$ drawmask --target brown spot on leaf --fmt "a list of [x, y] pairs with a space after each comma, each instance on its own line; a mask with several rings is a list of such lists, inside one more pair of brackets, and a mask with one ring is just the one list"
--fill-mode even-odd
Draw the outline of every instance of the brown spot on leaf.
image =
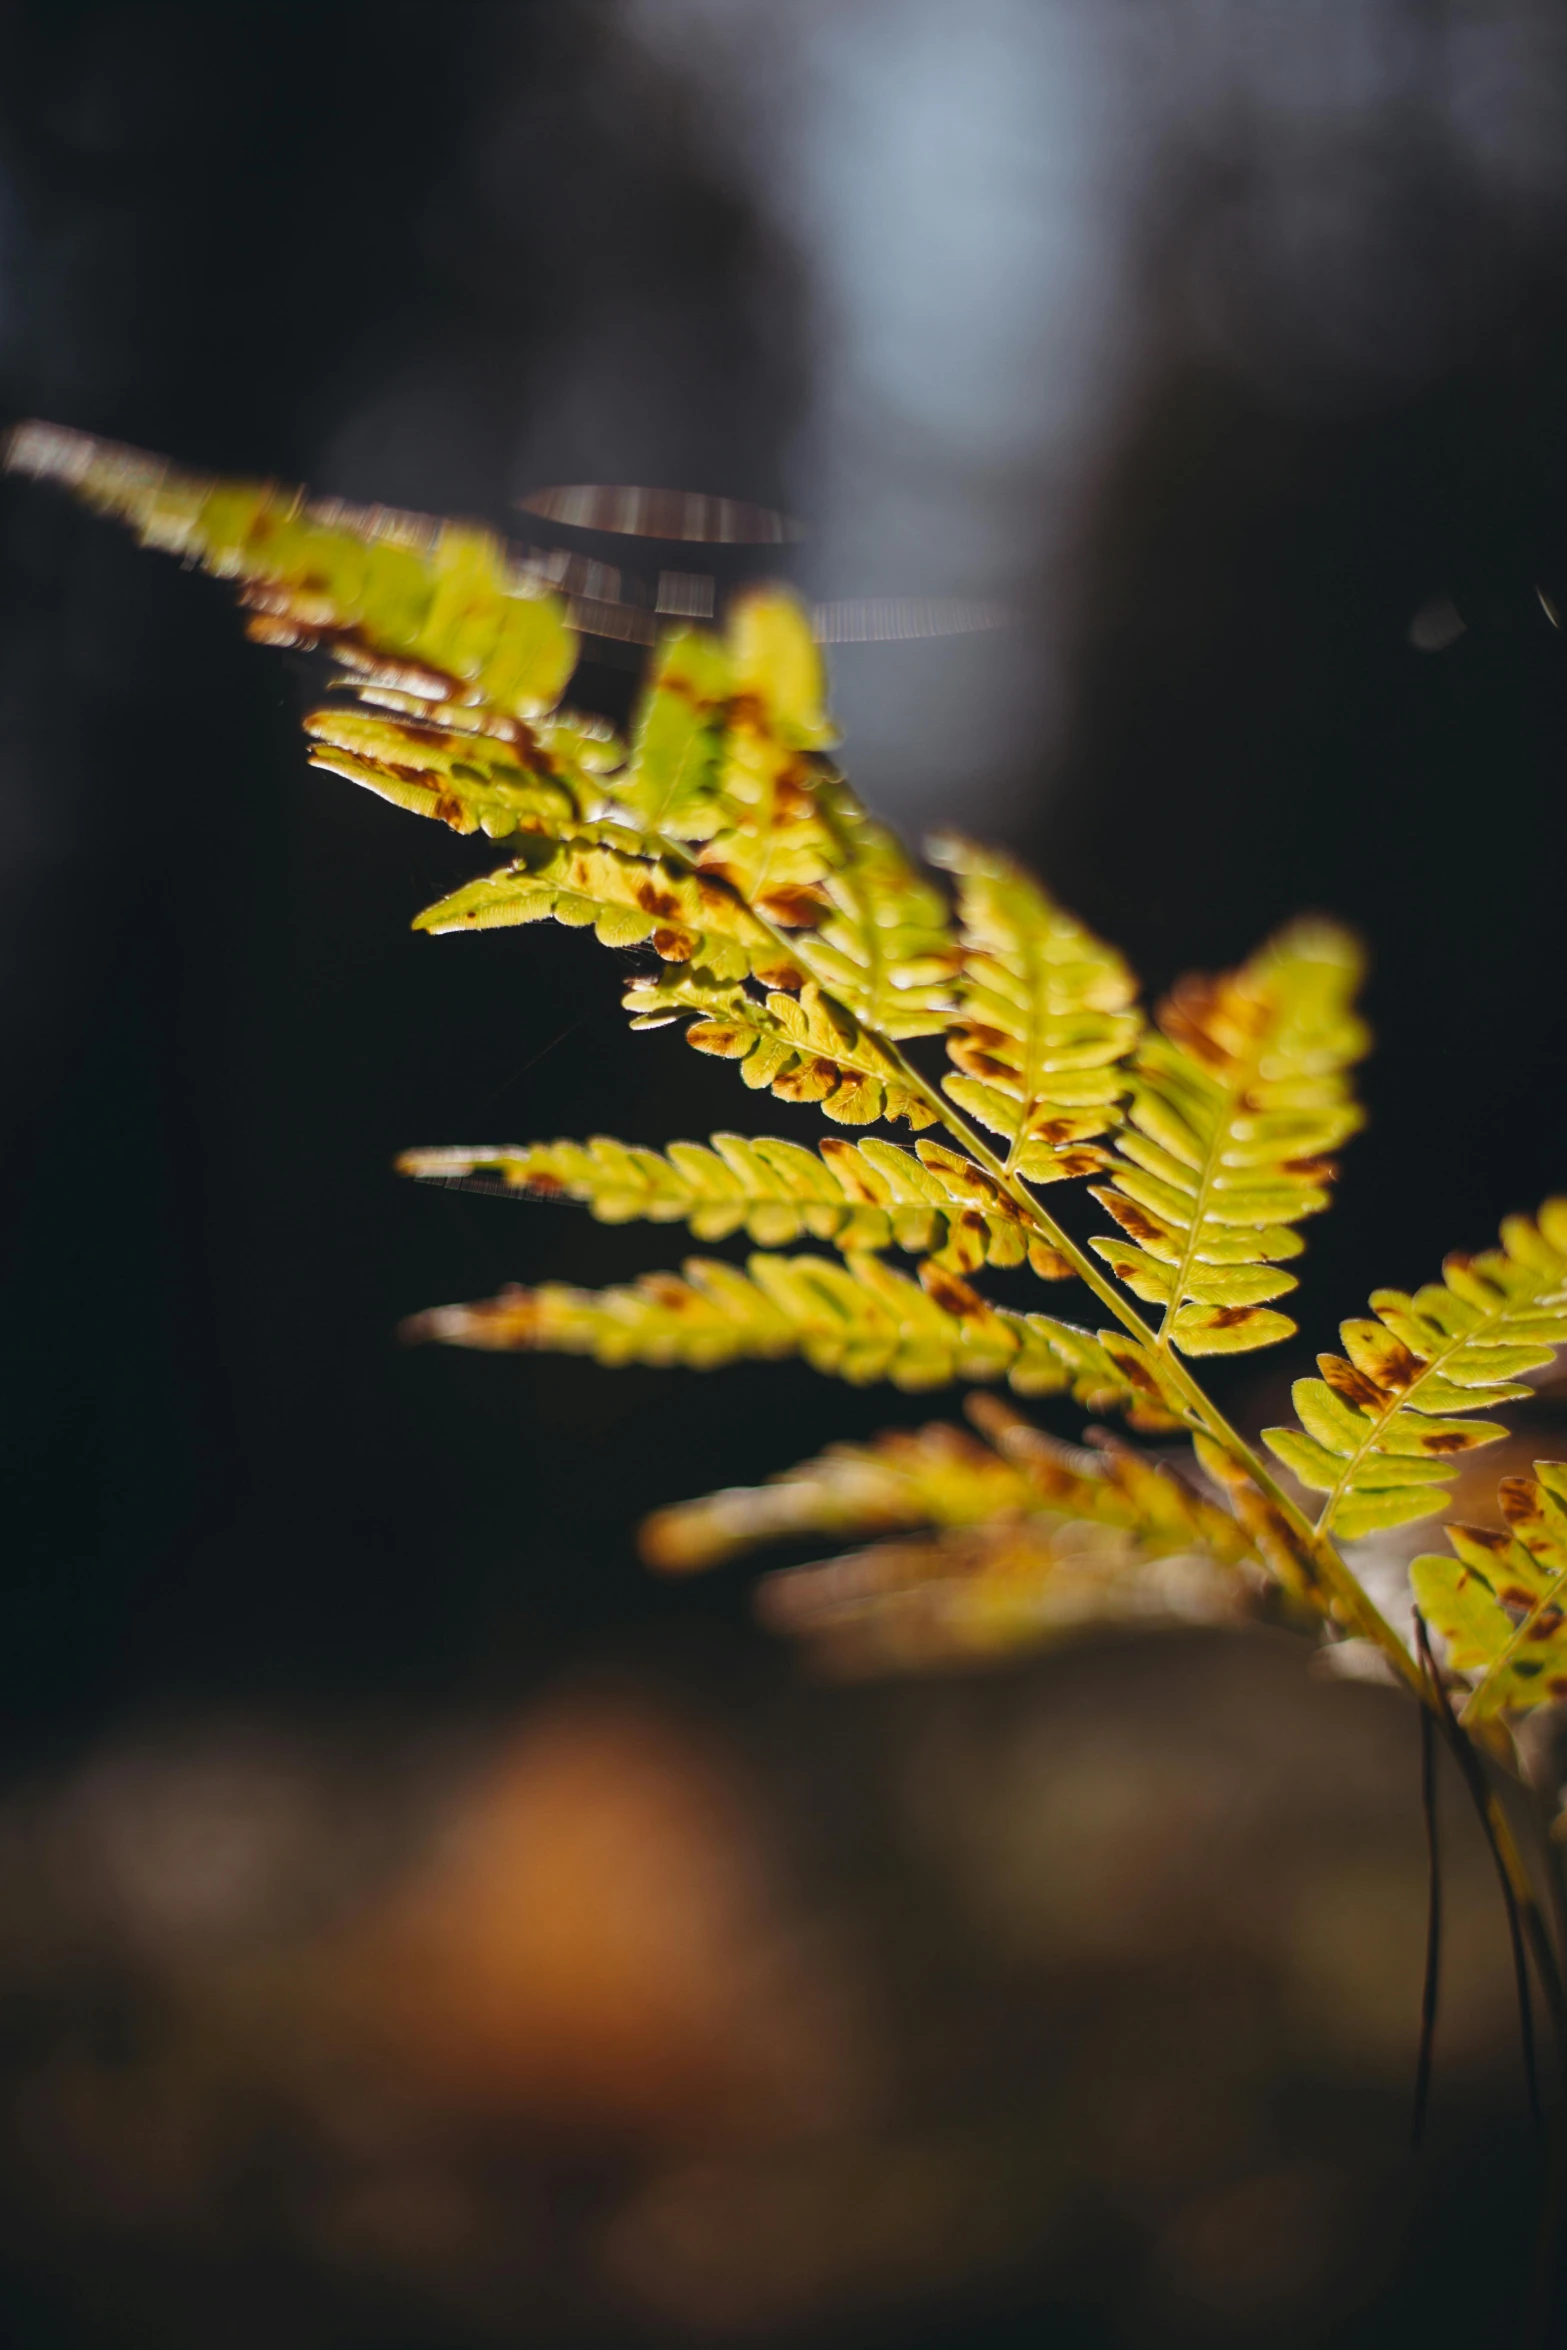
[[1427, 1455], [1438, 1456], [1456, 1454], [1471, 1448], [1471, 1438], [1465, 1434], [1447, 1434], [1433, 1433], [1420, 1436], [1421, 1451]]
[[1373, 1414], [1380, 1414], [1392, 1399], [1390, 1394], [1342, 1357], [1324, 1353], [1317, 1358], [1320, 1371], [1326, 1383], [1342, 1398], [1358, 1408]]
[[1236, 1056], [1230, 1042], [1221, 1032], [1221, 1026], [1237, 1027], [1233, 1014], [1237, 1003], [1226, 980], [1194, 975], [1181, 980], [1158, 1008], [1158, 1023], [1169, 1038], [1192, 1054], [1203, 1066], [1218, 1071], [1228, 1068]]
[[782, 885], [761, 892], [756, 902], [759, 909], [769, 918], [788, 928], [810, 928], [819, 925], [830, 908], [822, 894], [809, 885]]
[[645, 1295], [664, 1310], [675, 1313], [690, 1313], [695, 1302], [693, 1294], [678, 1277], [665, 1273], [650, 1273], [643, 1276], [639, 1286]]
[[803, 761], [777, 779], [775, 789], [775, 804], [780, 816], [784, 818], [800, 819], [814, 813], [814, 796], [811, 788], [809, 767]]
[[681, 911], [679, 900], [669, 889], [660, 887], [653, 877], [649, 876], [638, 883], [635, 893], [636, 902], [642, 910], [655, 917], [671, 920], [677, 919]]
[[1168, 1238], [1167, 1228], [1138, 1205], [1119, 1194], [1106, 1189], [1101, 1195], [1104, 1204], [1120, 1225], [1134, 1240], [1162, 1242]]
[[697, 941], [695, 935], [688, 930], [673, 926], [664, 926], [654, 930], [651, 942], [658, 955], [667, 962], [688, 962], [696, 952]]
[[1541, 1609], [1538, 1615], [1528, 1627], [1524, 1636], [1529, 1642], [1543, 1645], [1554, 1642], [1564, 1622], [1563, 1610], [1553, 1603]]
[[1509, 1532], [1499, 1529], [1462, 1523], [1457, 1528], [1473, 1542], [1497, 1557], [1505, 1558], [1511, 1550], [1512, 1538]]
[[953, 1057], [966, 1072], [985, 1080], [998, 1080], [1004, 1084], [1015, 1078], [1015, 1072], [1007, 1062], [999, 1057], [966, 1045], [954, 1051]]
[[1044, 1242], [1035, 1240], [1029, 1244], [1028, 1259], [1031, 1267], [1039, 1278], [1051, 1281], [1064, 1280], [1072, 1277], [1074, 1269], [1064, 1256]]
[[1135, 1348], [1129, 1345], [1124, 1348], [1105, 1340], [1106, 1349], [1121, 1374], [1133, 1388], [1142, 1394], [1162, 1400], [1162, 1392], [1153, 1371]]
[[1531, 1529], [1543, 1525], [1545, 1521], [1538, 1488], [1532, 1479], [1519, 1476], [1509, 1476], [1499, 1480], [1498, 1498], [1502, 1513], [1511, 1527]]
[[1281, 1162], [1281, 1171], [1308, 1181], [1332, 1182], [1337, 1179], [1339, 1169], [1336, 1161], [1321, 1155], [1289, 1159]]
[[983, 1315], [987, 1310], [983, 1301], [975, 1290], [959, 1278], [928, 1262], [921, 1267], [921, 1282], [933, 1301], [956, 1318], [965, 1319]]

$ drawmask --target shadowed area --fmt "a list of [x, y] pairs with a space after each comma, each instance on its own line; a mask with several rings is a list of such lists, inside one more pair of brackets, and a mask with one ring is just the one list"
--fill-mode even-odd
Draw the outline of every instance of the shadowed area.
[[1293, 1639], [1244, 1634], [1133, 1639], [988, 1679], [844, 1693], [750, 1672], [573, 1678], [521, 1716], [168, 1719], [99, 1742], [66, 1772], [29, 1776], [0, 1809], [0, 1990], [11, 2016], [1, 2150], [11, 2285], [49, 2321], [97, 2341], [333, 2342], [998, 2340], [1046, 2316], [1069, 2342], [1380, 2342], [1391, 2297], [1430, 2342], [1504, 2326], [1514, 2286], [1447, 2270], [1438, 2249], [1451, 2228], [1503, 2230], [1529, 2156], [1506, 1945], [1484, 1853], [1449, 1782], [1447, 1979], [1431, 2140], [1418, 2173], [1405, 2155], [1424, 1899], [1414, 1722], [1390, 1691], [1322, 1681]]

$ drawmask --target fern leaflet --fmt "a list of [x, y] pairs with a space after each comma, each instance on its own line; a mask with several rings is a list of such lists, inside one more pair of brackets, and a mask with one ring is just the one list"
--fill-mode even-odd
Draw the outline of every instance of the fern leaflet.
[[[414, 698], [365, 687], [360, 702], [373, 696], [379, 707], [325, 707], [305, 719], [312, 765], [355, 783], [404, 810], [444, 823], [455, 832], [501, 838], [518, 831], [556, 838], [576, 829], [602, 793], [596, 777], [620, 755], [613, 739], [584, 720], [556, 719], [548, 729], [548, 751], [532, 731], [483, 711], [453, 704], [420, 705]], [[403, 705], [392, 715], [384, 707], [390, 698]]]
[[557, 1284], [509, 1288], [489, 1302], [434, 1309], [406, 1325], [409, 1337], [501, 1351], [552, 1351], [587, 1354], [604, 1364], [646, 1363], [710, 1370], [741, 1360], [772, 1360], [798, 1354], [819, 1371], [859, 1384], [884, 1378], [910, 1391], [961, 1380], [1006, 1380], [1022, 1395], [1073, 1393], [1088, 1409], [1139, 1408], [1122, 1374], [1091, 1335], [1041, 1314], [1020, 1314], [991, 1306], [959, 1278], [926, 1264], [918, 1283], [860, 1252], [840, 1263], [813, 1255], [790, 1257], [758, 1253], [744, 1269], [709, 1259], [689, 1259], [680, 1274], [648, 1273], [632, 1284], [593, 1292]]
[[14, 471], [67, 484], [90, 506], [132, 524], [143, 544], [172, 552], [238, 584], [254, 638], [273, 644], [322, 648], [365, 680], [432, 700], [471, 701], [525, 722], [554, 711], [575, 664], [578, 641], [556, 599], [509, 559], [502, 544], [481, 529], [376, 507], [355, 507], [336, 500], [307, 501], [298, 491], [189, 473], [140, 451], [51, 425], [18, 426], [8, 443], [6, 463]]
[[1481, 1720], [1508, 1711], [1526, 1711], [1567, 1696], [1567, 1464], [1535, 1462], [1535, 1478], [1503, 1478], [1497, 1491], [1506, 1528], [1502, 1531], [1452, 1523], [1445, 1529], [1454, 1554], [1417, 1557], [1410, 1570], [1416, 1599], [1429, 1623], [1443, 1635], [1451, 1668], [1476, 1678], [1463, 1718]]
[[811, 1642], [839, 1670], [923, 1667], [1001, 1652], [1105, 1626], [1233, 1619], [1247, 1611], [1253, 1588], [1241, 1570], [1247, 1547], [1233, 1520], [1169, 1472], [1118, 1443], [1093, 1452], [1058, 1444], [992, 1396], [975, 1396], [968, 1411], [990, 1443], [943, 1424], [889, 1433], [864, 1446], [837, 1446], [758, 1489], [735, 1489], [654, 1515], [643, 1527], [643, 1555], [666, 1572], [705, 1568], [761, 1542], [823, 1534], [840, 1539], [925, 1534], [917, 1539], [873, 1540], [870, 1548], [765, 1578], [758, 1594], [764, 1621]]
[[1432, 1515], [1444, 1506], [1460, 1453], [1504, 1436], [1501, 1424], [1460, 1417], [1528, 1395], [1520, 1375], [1544, 1367], [1567, 1340], [1567, 1199], [1545, 1202], [1536, 1221], [1512, 1216], [1502, 1226], [1500, 1247], [1473, 1257], [1455, 1254], [1445, 1261], [1442, 1279], [1413, 1293], [1378, 1289], [1370, 1300], [1375, 1319], [1351, 1319], [1340, 1326], [1346, 1356], [1321, 1355], [1322, 1379], [1296, 1381], [1292, 1395], [1302, 1427], [1264, 1431], [1267, 1446], [1308, 1488], [1326, 1495], [1318, 1529], [1349, 1539]]
[[816, 754], [834, 735], [824, 707], [821, 662], [799, 606], [778, 592], [757, 592], [740, 599], [731, 617], [727, 643], [693, 631], [669, 639], [656, 663], [629, 764], [609, 789], [632, 819], [666, 841], [686, 845], [699, 869], [717, 876], [767, 919], [799, 934], [792, 944], [804, 968], [862, 1022], [893, 1040], [937, 1032], [945, 1025], [957, 952], [940, 895], [918, 874], [893, 834], [867, 816], [844, 781]]
[[422, 1180], [454, 1183], [488, 1178], [491, 1187], [521, 1195], [579, 1200], [603, 1223], [685, 1221], [697, 1239], [711, 1243], [742, 1229], [763, 1247], [780, 1246], [808, 1235], [852, 1252], [901, 1248], [963, 1274], [988, 1261], [1004, 1268], [1030, 1261], [1048, 1278], [1060, 1273], [1060, 1261], [1046, 1256], [1012, 1199], [968, 1159], [940, 1145], [922, 1142], [914, 1152], [875, 1138], [856, 1145], [838, 1136], [824, 1139], [817, 1155], [785, 1140], [718, 1133], [710, 1149], [690, 1142], [672, 1142], [663, 1153], [604, 1138], [509, 1147], [434, 1149], [404, 1153], [399, 1170]]
[[772, 932], [718, 884], [639, 854], [640, 838], [604, 824], [594, 836], [556, 842], [527, 837], [513, 862], [498, 872], [465, 884], [416, 916], [414, 927], [434, 934], [517, 926], [550, 918], [568, 927], [592, 927], [600, 942], [619, 949], [647, 944], [666, 962], [697, 965], [716, 982], [733, 982], [752, 976], [800, 983], [800, 975], [780, 952]]
[[1090, 1520], [1133, 1533], [1150, 1554], [1200, 1546], [1232, 1565], [1248, 1550], [1235, 1521], [1177, 1476], [1125, 1445], [1103, 1438], [1095, 1450], [1060, 1444], [993, 1395], [971, 1397], [967, 1413], [989, 1442], [942, 1422], [914, 1431], [892, 1430], [863, 1445], [839, 1445], [753, 1489], [735, 1488], [657, 1513], [643, 1525], [643, 1554], [666, 1572], [706, 1569], [764, 1542], [816, 1534], [853, 1538], [930, 1527], [950, 1530], [1047, 1516], [1054, 1522]]
[[1183, 980], [1159, 1009], [1157, 1031], [1146, 1038], [1133, 1058], [1130, 1121], [1119, 1137], [1112, 1183], [1091, 1188], [1127, 1236], [1090, 1243], [1135, 1296], [1164, 1308], [1159, 1338], [1187, 1355], [1248, 1351], [1290, 1336], [1296, 1324], [1266, 1303], [1297, 1286], [1278, 1263], [1303, 1249], [1294, 1224], [1326, 1205], [1333, 1166], [1325, 1156], [1362, 1123], [1344, 1073], [1367, 1049], [1367, 1032], [1349, 1007], [1362, 962], [1354, 940], [1332, 925], [1306, 920], [1283, 931], [1234, 974]]
[[778, 990], [761, 1000], [740, 987], [724, 986], [693, 970], [671, 978], [634, 979], [623, 999], [635, 1029], [658, 1029], [690, 1011], [699, 1015], [685, 1030], [686, 1042], [702, 1053], [738, 1062], [741, 1079], [751, 1090], [768, 1090], [786, 1101], [819, 1103], [825, 1115], [838, 1124], [859, 1125], [902, 1118], [916, 1131], [936, 1123], [937, 1115], [880, 1041], [810, 981], [796, 997]]
[[943, 1079], [943, 1088], [959, 1106], [1006, 1142], [1006, 1169], [1039, 1184], [1108, 1167], [1108, 1153], [1083, 1146], [1119, 1123], [1118, 1105], [1127, 1093], [1127, 1075], [1118, 1065], [1137, 1042], [1143, 1023], [1133, 1004], [1136, 988], [1121, 958], [1062, 910], [1010, 858], [944, 835], [929, 847], [933, 860], [958, 876], [963, 958], [955, 1011], [947, 1026], [947, 1050], [960, 1074]]

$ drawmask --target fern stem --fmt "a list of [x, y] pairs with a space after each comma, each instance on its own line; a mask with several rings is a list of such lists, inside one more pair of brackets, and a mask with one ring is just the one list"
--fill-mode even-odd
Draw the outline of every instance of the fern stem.
[[[1432, 1707], [1422, 1706], [1419, 1713], [1422, 1813], [1427, 1851], [1428, 1889], [1425, 1970], [1421, 2002], [1421, 2020], [1411, 2132], [1411, 2149], [1418, 2149], [1424, 2137], [1431, 2087], [1440, 1991], [1442, 1943], [1442, 1891], [1436, 1769], [1436, 1727]], [[1436, 1676], [1423, 1617], [1416, 1611], [1415, 1620], [1421, 1664], [1429, 1680]]]
[[1456, 1717], [1439, 1674], [1431, 1674], [1436, 1715], [1484, 1824], [1500, 1877], [1513, 1953], [1526, 2081], [1531, 2117], [1537, 2133], [1542, 2127], [1525, 1938], [1534, 1955], [1560, 2047], [1567, 2016], [1555, 1954], [1518, 1847], [1496, 1792], [1487, 1779], [1479, 1754]]

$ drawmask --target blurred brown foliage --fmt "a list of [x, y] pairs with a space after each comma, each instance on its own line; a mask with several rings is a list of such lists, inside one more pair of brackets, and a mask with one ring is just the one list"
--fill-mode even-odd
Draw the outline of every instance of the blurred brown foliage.
[[[1527, 2165], [1506, 1946], [1481, 1847], [1449, 1796], [1450, 1932], [1433, 2144], [1416, 2170], [1406, 2149], [1424, 1901], [1413, 1717], [1392, 1691], [1320, 1679], [1293, 1638], [1240, 1632], [1125, 1639], [979, 1680], [843, 1691], [794, 1687], [724, 1711], [656, 1678], [562, 1686], [527, 1715], [476, 1728], [170, 1722], [111, 1740], [76, 1768], [13, 1792], [0, 1815], [0, 1988], [10, 2015], [3, 2156], [6, 2264], [27, 2291], [104, 2343], [436, 2342], [834, 2341], [891, 2323], [900, 2338], [1004, 2339], [1021, 2311], [1054, 2311], [1081, 2341], [1369, 2342], [1395, 2293], [1420, 2308], [1422, 2246]], [[1472, 2317], [1459, 2291], [1426, 2309], [1427, 2341], [1457, 2340]], [[1473, 2147], [1492, 2148], [1492, 2187], [1472, 2177]]]

